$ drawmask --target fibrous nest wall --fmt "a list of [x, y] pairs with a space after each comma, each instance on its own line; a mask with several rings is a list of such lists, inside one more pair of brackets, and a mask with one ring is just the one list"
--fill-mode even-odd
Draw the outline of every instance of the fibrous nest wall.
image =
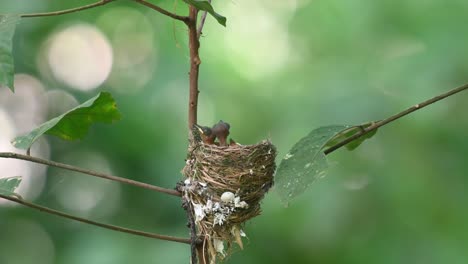
[[204, 251], [208, 252], [210, 261], [214, 263], [217, 257], [225, 258], [231, 251], [231, 246], [235, 242], [243, 249], [242, 237], [246, 235], [242, 230], [244, 222], [260, 214], [261, 210], [260, 203], [266, 193], [273, 184], [273, 176], [275, 169], [276, 148], [270, 141], [265, 140], [255, 145], [236, 145], [224, 147], [200, 143], [192, 144], [189, 150], [189, 154], [183, 172], [186, 178], [179, 188], [183, 195], [184, 202], [189, 203], [194, 216], [198, 234], [203, 240]]

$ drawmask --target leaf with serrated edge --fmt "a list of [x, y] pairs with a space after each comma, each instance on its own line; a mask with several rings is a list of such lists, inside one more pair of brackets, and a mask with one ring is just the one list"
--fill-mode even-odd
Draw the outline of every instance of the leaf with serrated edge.
[[5, 86], [14, 92], [14, 62], [12, 52], [12, 41], [14, 34], [16, 26], [20, 19], [19, 15], [9, 15], [0, 15], [0, 87]]
[[326, 157], [322, 150], [326, 143], [341, 132], [351, 127], [343, 124], [331, 126], [321, 127], [314, 130], [295, 144], [282, 160], [279, 166], [275, 177], [276, 189], [282, 202], [287, 205], [291, 199], [302, 193], [318, 178], [325, 176], [328, 165]]
[[226, 26], [226, 17], [223, 16], [214, 11], [214, 9], [211, 4], [207, 1], [203, 0], [182, 0], [188, 4], [193, 6], [199, 10], [207, 11], [207, 12], [215, 18], [218, 22], [220, 24], [224, 26]]
[[9, 195], [14, 195], [15, 193], [15, 191], [19, 186], [22, 180], [23, 179], [19, 176], [13, 176], [15, 177], [0, 178], [0, 194]]
[[116, 103], [109, 92], [101, 92], [100, 94], [80, 105], [67, 112], [44, 123], [27, 134], [22, 136], [16, 137], [11, 143], [16, 147], [22, 149], [29, 149], [34, 142], [41, 136], [44, 134], [54, 135], [66, 140], [70, 140], [81, 139], [86, 135], [89, 128], [93, 123], [97, 122], [110, 123], [113, 121], [120, 120], [121, 116], [116, 106]]

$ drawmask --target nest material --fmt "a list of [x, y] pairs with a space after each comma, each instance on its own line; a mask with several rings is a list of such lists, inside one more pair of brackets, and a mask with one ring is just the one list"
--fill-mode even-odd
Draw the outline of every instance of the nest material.
[[180, 189], [183, 193], [183, 199], [192, 205], [193, 212], [198, 232], [204, 239], [203, 243], [210, 255], [212, 262], [216, 259], [216, 256], [227, 257], [223, 246], [227, 244], [228, 253], [233, 241], [243, 248], [241, 236], [245, 236], [242, 230], [243, 223], [261, 213], [260, 202], [273, 183], [273, 176], [275, 169], [276, 148], [270, 141], [266, 140], [254, 145], [238, 145], [223, 147], [198, 143], [191, 146], [189, 156], [182, 173], [187, 177]]

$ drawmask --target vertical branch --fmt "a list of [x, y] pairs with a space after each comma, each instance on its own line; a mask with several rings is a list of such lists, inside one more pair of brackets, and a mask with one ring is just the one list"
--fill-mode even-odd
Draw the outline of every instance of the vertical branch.
[[[193, 6], [189, 6], [189, 18], [187, 23], [188, 29], [189, 39], [190, 61], [189, 84], [189, 95], [188, 118], [188, 122], [190, 137], [192, 137], [191, 129], [197, 122], [197, 118], [198, 96], [199, 92], [198, 88], [199, 70], [199, 66], [201, 62], [199, 55], [199, 49], [200, 45], [198, 36], [197, 25], [198, 10]], [[195, 239], [197, 235], [196, 232], [192, 213], [194, 213], [190, 205], [188, 208], [189, 219], [191, 227], [191, 233], [192, 257], [195, 253], [194, 250], [196, 250], [199, 264], [208, 264], [209, 260], [204, 256], [207, 256], [202, 243], [198, 243]]]
[[200, 63], [199, 50], [200, 43], [199, 42], [197, 30], [197, 20], [198, 10], [194, 7], [190, 5], [189, 14], [189, 19], [187, 23], [189, 31], [189, 38], [190, 60], [189, 86], [190, 88], [189, 96], [188, 119], [188, 125], [190, 130], [197, 122], [197, 114], [198, 96], [199, 92], [198, 88], [199, 68]]

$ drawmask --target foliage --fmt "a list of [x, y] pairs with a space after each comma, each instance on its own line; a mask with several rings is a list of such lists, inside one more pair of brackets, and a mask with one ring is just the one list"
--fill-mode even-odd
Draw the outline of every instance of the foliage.
[[226, 17], [223, 16], [217, 13], [209, 2], [205, 0], [182, 0], [186, 3], [195, 7], [199, 10], [202, 10], [207, 12], [215, 18], [218, 22], [220, 24], [224, 26], [226, 26]]
[[0, 178], [0, 194], [9, 195], [14, 195], [15, 191], [19, 186], [19, 185], [21, 182], [22, 178], [20, 176], [16, 176], [14, 177]]
[[302, 193], [317, 179], [325, 176], [328, 165], [326, 157], [322, 150], [335, 136], [339, 135], [350, 128], [350, 126], [336, 125], [317, 128], [301, 139], [292, 147], [282, 160], [275, 175], [276, 183], [276, 189], [283, 203], [287, 205], [293, 198]]
[[117, 109], [116, 103], [109, 92], [101, 92], [100, 94], [90, 99], [84, 103], [57, 117], [54, 118], [42, 124], [27, 134], [22, 136], [17, 137], [11, 142], [15, 147], [23, 149], [29, 149], [38, 138], [44, 134], [53, 135], [66, 140], [74, 140], [83, 138], [92, 124], [98, 122], [110, 123], [120, 119], [121, 115]]
[[[207, 24], [204, 31], [210, 40], [203, 43], [200, 123], [209, 123], [224, 118], [232, 124], [232, 136], [241, 144], [251, 144], [270, 135], [282, 154], [306, 131], [326, 123], [359, 123], [365, 120], [376, 120], [439, 92], [443, 89], [466, 81], [468, 29], [463, 28], [468, 2], [439, 0], [424, 4], [406, 1], [327, 1], [301, 1], [297, 6], [282, 4], [288, 1], [220, 2], [219, 12], [230, 13], [228, 30], [239, 29], [225, 34], [221, 27]], [[352, 153], [337, 152], [328, 158], [341, 165], [327, 168], [332, 175], [313, 185], [312, 190], [304, 193], [287, 209], [278, 208], [279, 201], [275, 195], [267, 195], [260, 216], [246, 226], [251, 246], [229, 259], [227, 263], [403, 263], [407, 262], [462, 263], [467, 259], [468, 236], [466, 202], [467, 141], [462, 131], [468, 130], [465, 96], [445, 104], [435, 106], [387, 130]], [[125, 68], [124, 76], [136, 82], [126, 90], [118, 90], [114, 74], [104, 86], [112, 91], [126, 117], [121, 127], [105, 132], [97, 130], [79, 145], [52, 146], [53, 159], [73, 161], [79, 164], [93, 152], [92, 159], [100, 162], [81, 164], [100, 171], [99, 165], [107, 164], [115, 174], [172, 187], [184, 162], [181, 158], [186, 154], [186, 130], [184, 125], [186, 84], [187, 57], [174, 43], [183, 42], [186, 32], [178, 27], [161, 26], [162, 19], [154, 19], [155, 15], [118, 1], [111, 5], [91, 11], [49, 19], [28, 20], [21, 23], [14, 43], [16, 72], [31, 74], [42, 81], [47, 90], [59, 88], [78, 98], [83, 98], [89, 94], [58, 85], [42, 68], [43, 59], [36, 65], [42, 47], [57, 28], [76, 21], [94, 24], [116, 9], [134, 12], [158, 30], [145, 31], [149, 48], [154, 51], [147, 68]], [[37, 263], [38, 256], [45, 263], [89, 263], [104, 259], [116, 263], [150, 262], [187, 263], [187, 246], [112, 233], [31, 212], [27, 209], [2, 207], [0, 222], [4, 230], [0, 239], [0, 263]], [[95, 201], [87, 190], [98, 187], [99, 201], [91, 209], [78, 211], [91, 217], [152, 230], [161, 229], [186, 235], [185, 218], [176, 199], [159, 200], [160, 196], [135, 188], [108, 189], [83, 179], [79, 185], [83, 192], [73, 195], [77, 182], [50, 168], [46, 184], [48, 189], [42, 193], [41, 202], [61, 206], [68, 210], [73, 201]], [[26, 5], [20, 1], [1, 1], [2, 12], [18, 11], [31, 12], [70, 8], [76, 2], [31, 1]], [[124, 16], [114, 16], [114, 21], [119, 30], [101, 28], [116, 47], [129, 37], [115, 34], [132, 23]], [[144, 50], [128, 44], [131, 51], [117, 53], [127, 59]], [[49, 252], [55, 257], [48, 262], [43, 257]], [[25, 250], [25, 241], [35, 245]], [[3, 112], [8, 104], [1, 102]], [[76, 4], [90, 3], [79, 0]]]
[[14, 85], [13, 81], [14, 77], [14, 65], [12, 51], [12, 39], [15, 31], [16, 25], [20, 19], [19, 15], [0, 15], [0, 87], [5, 86], [9, 88], [14, 92]]

